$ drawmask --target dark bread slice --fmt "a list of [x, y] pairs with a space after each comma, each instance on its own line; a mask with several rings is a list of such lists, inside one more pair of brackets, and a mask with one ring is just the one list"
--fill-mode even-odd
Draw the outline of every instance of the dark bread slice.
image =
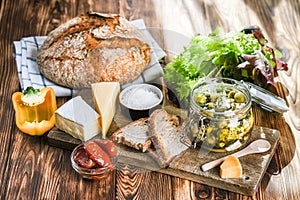
[[146, 118], [142, 118], [132, 122], [113, 133], [111, 137], [112, 140], [117, 142], [118, 143], [124, 144], [130, 147], [134, 148], [143, 152], [147, 151], [150, 147], [152, 143], [150, 138], [147, 133], [148, 131], [148, 117]]
[[188, 148], [187, 146], [180, 142], [180, 138], [183, 134], [183, 129], [180, 125], [178, 118], [174, 115], [168, 114], [166, 110], [158, 109], [152, 113], [149, 119], [149, 131], [148, 133], [151, 139], [156, 151], [156, 159], [162, 168], [168, 166], [173, 159]]

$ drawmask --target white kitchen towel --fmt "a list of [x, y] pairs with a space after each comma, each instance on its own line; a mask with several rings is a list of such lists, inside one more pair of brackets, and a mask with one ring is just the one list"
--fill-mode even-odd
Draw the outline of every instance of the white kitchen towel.
[[[57, 97], [73, 96], [77, 91], [72, 89], [60, 86], [45, 78], [40, 72], [38, 68], [36, 60], [37, 56], [38, 50], [44, 41], [48, 37], [44, 36], [33, 36], [23, 38], [19, 41], [14, 41], [14, 55], [16, 62], [18, 73], [21, 89], [23, 92], [27, 87], [31, 86], [37, 89], [40, 89], [44, 87], [52, 87], [54, 90]], [[122, 86], [124, 88], [132, 84], [142, 83], [151, 81], [162, 76], [163, 74], [162, 66], [160, 65], [159, 60], [165, 56], [166, 56], [165, 52], [161, 49], [157, 43], [148, 31], [146, 27], [143, 19], [139, 19], [130, 22], [141, 30], [149, 40], [151, 47], [151, 60], [148, 66], [144, 71], [137, 79], [132, 82]]]

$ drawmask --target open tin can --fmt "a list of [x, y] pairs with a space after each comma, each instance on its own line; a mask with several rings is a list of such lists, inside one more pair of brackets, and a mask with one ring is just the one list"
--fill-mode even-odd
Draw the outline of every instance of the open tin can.
[[251, 105], [251, 95], [246, 85], [239, 81], [227, 78], [207, 78], [196, 84], [192, 90], [190, 98], [189, 116], [187, 124], [185, 126], [184, 135], [181, 139], [182, 142], [191, 147], [200, 147], [215, 152], [226, 152], [238, 149], [244, 145], [250, 136], [254, 123], [254, 118]]

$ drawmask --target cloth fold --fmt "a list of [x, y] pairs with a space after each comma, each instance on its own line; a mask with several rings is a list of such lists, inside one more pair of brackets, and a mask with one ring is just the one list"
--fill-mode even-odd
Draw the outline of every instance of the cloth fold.
[[[16, 62], [21, 89], [23, 92], [27, 87], [31, 86], [37, 89], [40, 89], [44, 87], [52, 87], [54, 90], [57, 97], [61, 97], [72, 96], [78, 92], [73, 89], [68, 88], [58, 85], [47, 79], [41, 74], [38, 68], [36, 60], [38, 51], [43, 43], [47, 36], [33, 36], [23, 38], [19, 41], [13, 41], [14, 53], [14, 57]], [[146, 27], [143, 19], [139, 19], [130, 22], [142, 31], [148, 40], [151, 47], [151, 59], [149, 64], [147, 67], [139, 77], [130, 83], [120, 86], [123, 88], [133, 84], [149, 82], [162, 76], [163, 74], [162, 66], [160, 65], [159, 60], [167, 55], [159, 46], [148, 31]]]

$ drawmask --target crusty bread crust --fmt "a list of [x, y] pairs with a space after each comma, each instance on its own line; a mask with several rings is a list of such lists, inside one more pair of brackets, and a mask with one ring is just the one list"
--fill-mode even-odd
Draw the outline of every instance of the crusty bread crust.
[[150, 138], [147, 133], [148, 131], [148, 118], [141, 118], [137, 120], [130, 123], [114, 132], [111, 137], [112, 140], [117, 142], [128, 146], [134, 148], [143, 152], [146, 152], [150, 147], [152, 143]]
[[150, 60], [150, 46], [141, 31], [132, 25], [125, 19], [117, 15], [107, 15], [96, 13], [87, 13], [89, 14], [73, 18], [52, 31], [49, 34], [38, 53], [37, 60], [39, 69], [44, 76], [54, 82], [60, 85], [71, 88], [90, 87], [91, 83], [106, 81], [120, 82], [120, 84], [124, 84], [130, 82], [138, 77], [147, 66]]
[[168, 114], [165, 110], [160, 109], [153, 112], [150, 117], [149, 122], [149, 131], [148, 133], [151, 138], [153, 144], [155, 148], [157, 156], [157, 160], [161, 167], [165, 167], [170, 164], [171, 161], [178, 155], [189, 148], [180, 142], [180, 138], [183, 134], [183, 128], [180, 126], [178, 118], [176, 116]]

